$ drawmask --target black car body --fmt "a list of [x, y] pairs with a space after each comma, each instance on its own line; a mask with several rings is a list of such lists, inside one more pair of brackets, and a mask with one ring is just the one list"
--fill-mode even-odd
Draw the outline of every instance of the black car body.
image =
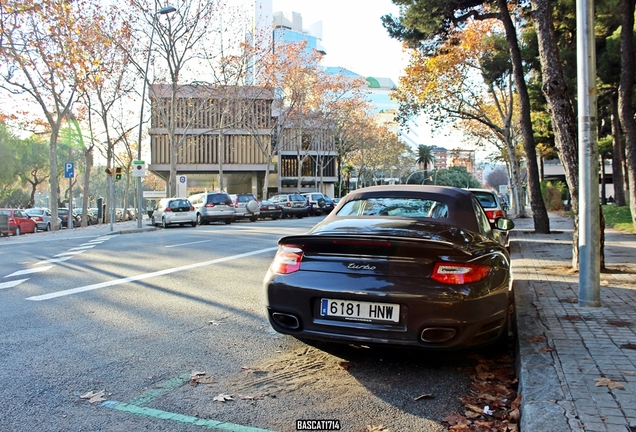
[[[470, 192], [455, 187], [390, 185], [359, 189], [344, 197], [335, 211], [304, 235], [287, 236], [280, 239], [278, 252], [264, 280], [268, 318], [275, 331], [304, 339], [314, 339], [332, 342], [390, 345], [431, 349], [464, 348], [497, 341], [507, 336], [512, 300], [509, 253], [495, 238], [481, 205]], [[499, 228], [512, 229], [512, 221], [500, 218]]]
[[260, 210], [259, 219], [264, 219], [268, 218], [274, 220], [280, 219], [282, 216], [282, 208], [280, 204], [275, 203], [268, 201], [260, 201]]

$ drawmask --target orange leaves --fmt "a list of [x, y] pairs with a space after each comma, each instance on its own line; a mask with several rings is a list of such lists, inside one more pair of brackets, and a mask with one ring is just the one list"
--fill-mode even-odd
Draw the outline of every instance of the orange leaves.
[[451, 426], [450, 431], [465, 431], [474, 430], [498, 432], [518, 431], [518, 423], [520, 416], [519, 410], [521, 395], [516, 394], [517, 381], [514, 369], [514, 361], [510, 357], [503, 355], [492, 359], [476, 356], [477, 364], [470, 374], [472, 381], [471, 385], [472, 389], [469, 395], [461, 398], [466, 410], [463, 415], [452, 413], [445, 417], [444, 421]]

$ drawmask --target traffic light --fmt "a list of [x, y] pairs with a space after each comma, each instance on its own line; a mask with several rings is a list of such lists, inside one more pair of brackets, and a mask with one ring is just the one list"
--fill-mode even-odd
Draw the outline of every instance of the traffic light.
[[115, 170], [115, 176], [114, 180], [117, 181], [121, 180], [122, 178], [122, 167], [116, 167]]

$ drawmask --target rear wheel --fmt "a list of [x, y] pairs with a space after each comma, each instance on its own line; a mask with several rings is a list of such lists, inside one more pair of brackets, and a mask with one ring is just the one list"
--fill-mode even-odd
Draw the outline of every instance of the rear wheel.
[[49, 231], [51, 230], [51, 226], [50, 223], [47, 223], [45, 230], [45, 231]]
[[258, 218], [257, 216], [252, 216], [254, 217], [250, 217], [250, 221], [252, 222], [256, 222]]
[[232, 223], [232, 220], [228, 219], [227, 219], [223, 222], [228, 225]]
[[161, 222], [162, 228], [167, 228], [167, 224], [165, 218], [166, 217], [163, 217]]
[[17, 236], [21, 235], [21, 231], [19, 226], [17, 226], [15, 232], [14, 230], [14, 235]]
[[202, 225], [202, 219], [200, 214], [198, 212], [197, 214], [197, 219], [196, 223], [200, 225]]
[[192, 222], [191, 225], [192, 227], [196, 227], [198, 223], [195, 221], [196, 222]]

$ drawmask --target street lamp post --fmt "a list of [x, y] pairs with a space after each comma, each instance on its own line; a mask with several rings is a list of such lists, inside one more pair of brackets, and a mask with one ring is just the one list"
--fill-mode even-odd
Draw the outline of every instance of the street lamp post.
[[[141, 104], [140, 119], [138, 139], [138, 146], [137, 159], [141, 161], [141, 145], [143, 121], [143, 114], [145, 99], [145, 95], [147, 83], [147, 77], [148, 71], [152, 48], [153, 39], [155, 31], [155, 24], [158, 15], [165, 15], [176, 11], [176, 8], [172, 6], [167, 6], [162, 8], [153, 15], [152, 27], [148, 54], [143, 79], [142, 99]], [[137, 227], [142, 228], [142, 207], [141, 205], [143, 197], [142, 188], [142, 177], [137, 177]]]

